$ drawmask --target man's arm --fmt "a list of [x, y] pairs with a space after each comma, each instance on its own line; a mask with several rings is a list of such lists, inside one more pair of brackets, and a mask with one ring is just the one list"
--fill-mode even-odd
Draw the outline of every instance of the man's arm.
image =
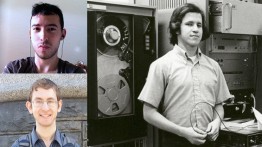
[[208, 137], [209, 140], [211, 141], [215, 141], [217, 138], [219, 134], [219, 131], [221, 123], [221, 118], [223, 121], [224, 115], [224, 111], [222, 103], [215, 105], [214, 112], [214, 118], [212, 122], [208, 124], [207, 130], [206, 130]]
[[172, 133], [185, 138], [188, 140], [193, 144], [199, 145], [205, 143], [206, 139], [204, 138], [206, 137], [206, 133], [199, 129], [195, 128], [195, 132], [192, 127], [190, 127], [188, 128], [177, 125], [167, 119], [156, 110], [158, 109], [148, 103], [144, 103], [143, 110], [143, 115], [145, 120], [149, 123], [158, 128]]

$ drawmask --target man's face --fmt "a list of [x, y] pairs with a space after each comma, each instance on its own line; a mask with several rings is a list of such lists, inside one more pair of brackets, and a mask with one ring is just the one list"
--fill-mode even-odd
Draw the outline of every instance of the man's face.
[[202, 22], [202, 17], [200, 13], [196, 13], [190, 12], [186, 14], [183, 19], [180, 27], [180, 31], [178, 37], [178, 41], [179, 39], [182, 44], [186, 47], [188, 46], [193, 47], [197, 47], [199, 44], [202, 38], [203, 33]]
[[37, 88], [37, 90], [33, 91], [32, 96], [31, 102], [27, 101], [26, 104], [26, 106], [29, 112], [34, 116], [36, 123], [37, 126], [48, 127], [50, 127], [56, 125], [56, 121], [57, 113], [61, 111], [62, 104], [62, 100], [58, 101], [57, 102], [57, 97], [55, 91], [51, 88], [49, 89]]
[[33, 16], [31, 20], [30, 37], [31, 37], [32, 45], [34, 49], [37, 56], [42, 59], [49, 59], [55, 56], [57, 56], [57, 53], [59, 48], [60, 40], [61, 40], [65, 37], [66, 33], [66, 31], [61, 29], [61, 27], [58, 15], [44, 15], [38, 14], [40, 15]]

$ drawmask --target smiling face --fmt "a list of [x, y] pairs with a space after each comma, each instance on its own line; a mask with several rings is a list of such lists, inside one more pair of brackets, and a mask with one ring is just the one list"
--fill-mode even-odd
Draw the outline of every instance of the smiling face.
[[42, 59], [48, 59], [53, 57], [57, 57], [57, 53], [59, 48], [60, 40], [64, 39], [66, 33], [65, 29], [62, 29], [60, 23], [59, 16], [57, 15], [45, 15], [37, 14], [39, 15], [32, 16], [31, 22], [30, 35], [33, 47], [37, 56], [38, 57]]
[[[56, 125], [56, 121], [57, 113], [61, 111], [62, 104], [62, 100], [57, 101], [57, 97], [55, 92], [52, 88], [48, 89], [38, 88], [32, 92], [31, 102], [27, 101], [26, 104], [26, 106], [31, 115], [32, 113], [34, 117], [36, 122], [36, 127], [51, 127]], [[39, 104], [43, 103], [43, 105], [42, 106]]]
[[180, 32], [178, 32], [178, 45], [185, 46], [183, 47], [190, 48], [194, 48], [198, 46], [202, 38], [203, 33], [202, 22], [202, 17], [200, 13], [199, 13], [190, 12], [186, 14], [183, 19], [180, 28]]

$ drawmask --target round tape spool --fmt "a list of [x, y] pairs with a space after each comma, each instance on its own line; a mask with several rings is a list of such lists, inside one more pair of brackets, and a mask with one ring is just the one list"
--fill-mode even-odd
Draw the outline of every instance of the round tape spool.
[[120, 76], [115, 74], [111, 74], [104, 77], [98, 81], [98, 107], [99, 111], [106, 115], [107, 115], [111, 116], [120, 114], [127, 106], [130, 100], [130, 90], [129, 86], [127, 82], [124, 78]]
[[103, 15], [97, 19], [97, 49], [99, 53], [103, 55], [114, 56], [118, 56], [119, 53], [127, 48], [130, 40], [129, 30], [125, 23], [123, 22], [121, 18], [116, 16], [110, 15]]
[[106, 44], [110, 46], [114, 46], [118, 44], [120, 42], [121, 36], [120, 30], [116, 27], [112, 25], [110, 25], [106, 27], [103, 32], [103, 38]]

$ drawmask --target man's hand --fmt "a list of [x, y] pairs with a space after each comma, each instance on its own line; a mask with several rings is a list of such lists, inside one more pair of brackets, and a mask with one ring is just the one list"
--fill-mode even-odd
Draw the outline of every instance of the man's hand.
[[198, 145], [204, 144], [206, 141], [206, 136], [207, 136], [206, 132], [203, 131], [197, 128], [194, 128], [194, 130], [191, 126], [190, 128], [185, 128], [185, 132], [184, 137], [193, 144]]
[[217, 119], [213, 121], [208, 124], [208, 126], [206, 130], [207, 134], [207, 139], [211, 141], [215, 141], [217, 138], [219, 134], [220, 125], [220, 121], [221, 120]]

